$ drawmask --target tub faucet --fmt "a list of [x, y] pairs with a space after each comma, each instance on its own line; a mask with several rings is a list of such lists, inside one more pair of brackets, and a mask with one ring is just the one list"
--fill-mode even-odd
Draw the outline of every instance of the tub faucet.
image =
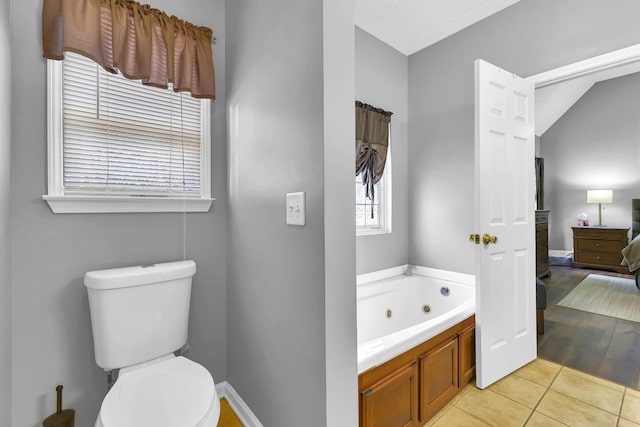
[[405, 271], [405, 275], [408, 276], [412, 276], [413, 272], [414, 266], [410, 265], [407, 265], [407, 267]]

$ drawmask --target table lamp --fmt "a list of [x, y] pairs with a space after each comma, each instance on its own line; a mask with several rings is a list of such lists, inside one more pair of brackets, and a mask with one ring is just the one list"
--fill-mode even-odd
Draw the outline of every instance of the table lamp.
[[602, 227], [602, 219], [601, 221], [602, 205], [604, 203], [612, 203], [613, 195], [613, 190], [587, 190], [587, 203], [598, 203], [599, 207], [599, 221], [598, 225]]

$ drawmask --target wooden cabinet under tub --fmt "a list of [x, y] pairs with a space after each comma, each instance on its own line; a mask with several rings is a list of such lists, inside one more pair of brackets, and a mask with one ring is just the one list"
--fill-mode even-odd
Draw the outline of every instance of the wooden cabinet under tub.
[[472, 380], [475, 374], [475, 316], [471, 316], [440, 334], [381, 365], [372, 368], [359, 375], [359, 383], [360, 427], [414, 427], [422, 426], [453, 398], [458, 392]]
[[459, 389], [459, 370], [458, 337], [456, 336], [448, 341], [439, 345], [420, 357], [421, 414], [423, 418], [430, 419], [456, 395]]
[[361, 423], [363, 427], [386, 426], [411, 427], [418, 425], [418, 364], [414, 361], [409, 364], [399, 368], [372, 385], [362, 394], [363, 408]]
[[468, 384], [475, 376], [475, 365], [476, 361], [475, 344], [475, 322], [461, 331], [458, 335], [459, 357], [459, 373], [460, 383], [464, 385]]

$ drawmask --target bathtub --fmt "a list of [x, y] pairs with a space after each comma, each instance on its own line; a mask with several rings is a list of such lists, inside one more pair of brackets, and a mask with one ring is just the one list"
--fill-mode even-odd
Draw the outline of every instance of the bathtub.
[[[457, 324], [475, 313], [475, 276], [422, 267], [413, 267], [411, 276], [404, 274], [408, 266], [401, 266], [357, 276], [357, 323], [358, 345], [358, 374], [392, 359]], [[448, 289], [449, 296], [444, 296], [441, 292], [443, 287]]]

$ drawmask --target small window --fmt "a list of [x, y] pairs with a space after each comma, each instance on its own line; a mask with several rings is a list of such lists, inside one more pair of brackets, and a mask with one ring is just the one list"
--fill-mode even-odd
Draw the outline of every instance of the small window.
[[210, 193], [210, 101], [193, 98], [189, 93], [151, 87], [106, 71], [94, 62], [79, 55], [68, 53], [64, 61], [48, 61], [49, 132], [48, 151], [48, 193], [44, 198], [55, 212], [161, 212], [208, 211], [212, 201]]
[[390, 159], [388, 157], [386, 169], [380, 181], [374, 185], [375, 189], [375, 197], [373, 203], [366, 195], [366, 188], [362, 183], [362, 179], [360, 175], [355, 177], [356, 192], [356, 229], [357, 235], [380, 234], [391, 232], [391, 214], [390, 210], [391, 202], [391, 179], [389, 178], [391, 175]]

